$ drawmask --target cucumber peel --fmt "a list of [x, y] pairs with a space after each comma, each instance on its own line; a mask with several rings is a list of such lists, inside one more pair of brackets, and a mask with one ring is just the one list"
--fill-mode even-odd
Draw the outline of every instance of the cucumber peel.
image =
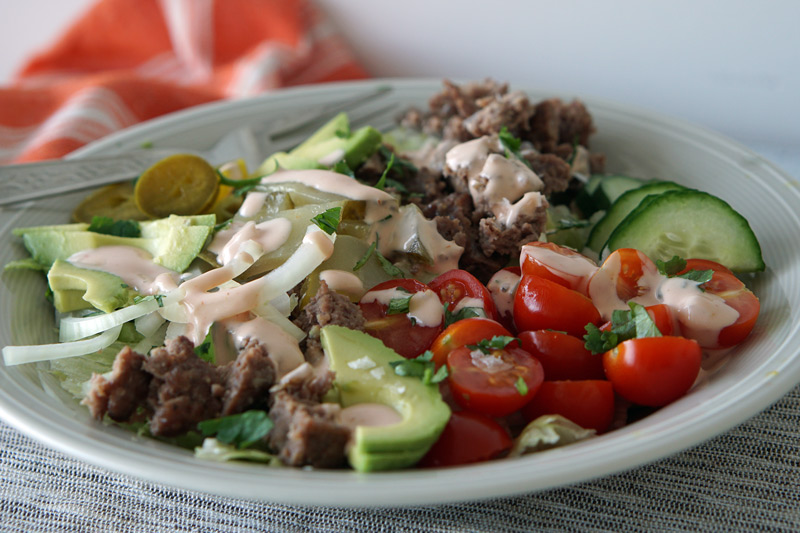
[[765, 267], [759, 243], [747, 220], [722, 199], [707, 193], [691, 189], [679, 189], [648, 196], [620, 222], [611, 234], [603, 249], [603, 258], [618, 248], [636, 248], [654, 260], [668, 260], [676, 255], [685, 258], [699, 258], [713, 260], [736, 272], [764, 271]]

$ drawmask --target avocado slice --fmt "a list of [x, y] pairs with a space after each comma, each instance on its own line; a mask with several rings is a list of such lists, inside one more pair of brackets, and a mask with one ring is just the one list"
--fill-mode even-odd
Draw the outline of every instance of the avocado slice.
[[[291, 151], [291, 155], [312, 160], [331, 166], [343, 158], [351, 169], [355, 169], [360, 165], [380, 147], [382, 140], [382, 136], [380, 132], [370, 126], [366, 126], [345, 136], [335, 136], [324, 141], [305, 146], [299, 146]], [[336, 154], [340, 157], [333, 157], [334, 161], [329, 159]]]
[[181, 272], [186, 269], [202, 249], [215, 223], [215, 215], [205, 215], [183, 216], [171, 215], [170, 217], [141, 223], [141, 236], [136, 238], [114, 236], [88, 231], [88, 224], [71, 224], [60, 226], [44, 226], [14, 230], [15, 234], [22, 237], [25, 246], [35, 261], [48, 269], [58, 259], [65, 260], [78, 251], [105, 246], [121, 245], [138, 247], [147, 251], [152, 255], [154, 262], [174, 271]]
[[313, 146], [337, 137], [350, 134], [350, 129], [349, 118], [345, 112], [340, 112], [317, 130], [291, 151], [301, 153]]
[[291, 170], [324, 169], [325, 167], [312, 159], [285, 152], [277, 152], [269, 157], [259, 166], [254, 175], [259, 176], [263, 176], [271, 174], [280, 169]]
[[125, 285], [122, 279], [115, 275], [101, 271], [77, 267], [63, 260], [56, 260], [47, 275], [49, 285], [53, 292], [54, 304], [58, 311], [65, 312], [92, 307], [108, 313], [131, 303], [133, 298], [138, 293]]
[[[389, 363], [396, 361], [404, 361], [403, 357], [384, 345], [381, 341], [365, 333], [338, 326], [329, 325], [321, 328], [321, 341], [331, 369], [335, 373], [334, 384], [337, 390], [340, 404], [345, 407], [361, 403], [377, 403], [392, 406], [401, 416], [403, 421], [385, 426], [359, 426], [355, 429], [348, 455], [351, 466], [358, 471], [369, 471], [406, 468], [412, 466], [421, 459], [438, 438], [450, 417], [450, 409], [442, 399], [437, 385], [424, 385], [420, 378], [397, 376]], [[363, 365], [353, 363], [362, 359], [369, 364]]]

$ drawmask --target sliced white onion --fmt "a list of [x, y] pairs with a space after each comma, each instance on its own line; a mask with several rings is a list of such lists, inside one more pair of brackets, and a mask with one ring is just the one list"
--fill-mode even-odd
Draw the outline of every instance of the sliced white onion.
[[61, 320], [59, 338], [60, 342], [67, 342], [85, 338], [125, 323], [155, 311], [159, 308], [159, 302], [154, 299], [148, 299], [131, 306], [120, 309], [111, 313], [82, 318], [65, 318]]
[[7, 346], [3, 348], [2, 353], [4, 361], [7, 366], [79, 356], [96, 352], [111, 345], [119, 336], [122, 325], [117, 325], [92, 338], [77, 341], [42, 345], [14, 346]]
[[142, 334], [146, 338], [155, 334], [158, 329], [165, 323], [165, 319], [157, 312], [153, 312], [146, 315], [144, 315], [134, 320], [134, 324], [137, 331]]
[[272, 322], [279, 326], [299, 342], [306, 337], [306, 333], [285, 316], [276, 308], [269, 304], [265, 304], [254, 310], [255, 314]]
[[259, 283], [261, 287], [261, 300], [270, 301], [289, 291], [302, 281], [332, 254], [335, 234], [329, 235], [315, 225], [309, 225], [302, 242], [298, 248], [283, 264], [252, 283]]

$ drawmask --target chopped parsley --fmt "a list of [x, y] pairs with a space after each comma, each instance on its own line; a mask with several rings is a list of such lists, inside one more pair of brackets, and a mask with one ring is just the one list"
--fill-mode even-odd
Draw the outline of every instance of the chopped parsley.
[[267, 435], [274, 425], [265, 411], [257, 410], [250, 410], [242, 413], [208, 420], [199, 423], [198, 427], [204, 436], [211, 436], [215, 435], [217, 440], [228, 444], [232, 444], [239, 448], [246, 448], [251, 446]]
[[681, 274], [677, 274], [685, 269], [687, 265], [687, 261], [676, 255], [667, 261], [660, 260], [656, 260], [656, 265], [660, 274], [670, 277], [677, 277], [694, 281], [701, 285], [711, 280], [714, 274], [714, 270], [690, 270]]
[[489, 354], [493, 351], [504, 349], [508, 344], [515, 341], [519, 342], [519, 338], [508, 336], [494, 336], [490, 339], [485, 339], [473, 345], [467, 345], [470, 350], [479, 350], [485, 354]]
[[616, 310], [612, 313], [611, 328], [606, 331], [602, 331], [593, 324], [587, 324], [585, 328], [587, 333], [584, 337], [586, 349], [595, 354], [603, 353], [612, 349], [622, 342], [629, 339], [662, 336], [655, 323], [643, 305], [633, 302], [629, 302], [630, 310]]
[[[414, 173], [418, 172], [418, 168], [409, 160], [401, 157], [396, 157], [395, 162], [395, 166], [400, 169], [404, 169]], [[390, 159], [394, 152], [384, 145], [381, 145], [378, 150], [379, 154], [385, 159]]]
[[342, 174], [350, 177], [355, 179], [355, 175], [353, 170], [349, 166], [344, 159], [342, 159], [334, 164], [331, 170], [334, 172]]
[[530, 163], [522, 155], [520, 151], [522, 141], [509, 132], [506, 126], [504, 126], [498, 134], [498, 137], [502, 147], [504, 148], [506, 157], [510, 159], [515, 158], [530, 168]]
[[141, 296], [141, 295], [133, 297], [133, 303], [136, 304], [146, 301], [153, 300], [157, 301], [159, 307], [164, 307], [163, 300], [164, 295], [158, 294], [154, 295]]
[[402, 314], [408, 313], [410, 309], [410, 302], [413, 296], [409, 296], [404, 298], [392, 298], [388, 304], [387, 315]]
[[210, 330], [203, 342], [196, 346], [194, 349], [195, 354], [201, 359], [205, 361], [210, 363], [215, 364], [216, 360], [215, 352], [212, 335]]
[[380, 178], [374, 187], [380, 190], [384, 190], [385, 189], [387, 177], [389, 172], [393, 166], [395, 161], [395, 156], [392, 152], [385, 169]]
[[132, 220], [115, 220], [110, 217], [104, 216], [93, 216], [92, 220], [87, 231], [121, 237], [140, 237], [141, 233], [141, 229], [138, 221]]
[[341, 216], [342, 207], [334, 207], [323, 212], [310, 219], [313, 222], [321, 229], [331, 236], [338, 228]]
[[372, 255], [376, 251], [377, 243], [377, 238], [376, 238], [362, 257], [357, 261], [352, 270], [357, 271], [363, 267], [367, 262]]
[[478, 307], [463, 307], [454, 313], [450, 311], [448, 303], [444, 305], [445, 328], [454, 323], [460, 320], [476, 317], [486, 317], [485, 309]]
[[375, 254], [384, 271], [389, 275], [393, 277], [404, 277], [404, 272], [400, 268], [395, 265], [384, 256], [375, 248]]
[[524, 396], [528, 394], [529, 390], [529, 389], [526, 383], [522, 377], [523, 376], [518, 376], [518, 378], [515, 384], [515, 387], [521, 396]]
[[433, 352], [428, 350], [419, 356], [413, 359], [408, 359], [400, 361], [393, 361], [389, 363], [396, 375], [400, 376], [417, 377], [426, 385], [439, 383], [448, 377], [447, 365], [442, 365], [437, 371], [433, 359]]

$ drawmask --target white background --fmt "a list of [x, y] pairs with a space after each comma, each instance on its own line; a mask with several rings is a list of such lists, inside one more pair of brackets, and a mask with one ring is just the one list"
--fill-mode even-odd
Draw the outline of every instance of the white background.
[[[691, 120], [752, 145], [770, 145], [790, 150], [800, 147], [800, 0], [676, 0], [655, 2], [643, 0], [575, 0], [543, 1], [505, 0], [317, 0], [374, 76], [493, 77], [513, 83], [550, 89], [566, 97], [585, 95], [627, 103]], [[91, 4], [91, 0], [0, 0], [0, 83], [8, 84], [25, 57], [51, 42], [66, 25]]]

